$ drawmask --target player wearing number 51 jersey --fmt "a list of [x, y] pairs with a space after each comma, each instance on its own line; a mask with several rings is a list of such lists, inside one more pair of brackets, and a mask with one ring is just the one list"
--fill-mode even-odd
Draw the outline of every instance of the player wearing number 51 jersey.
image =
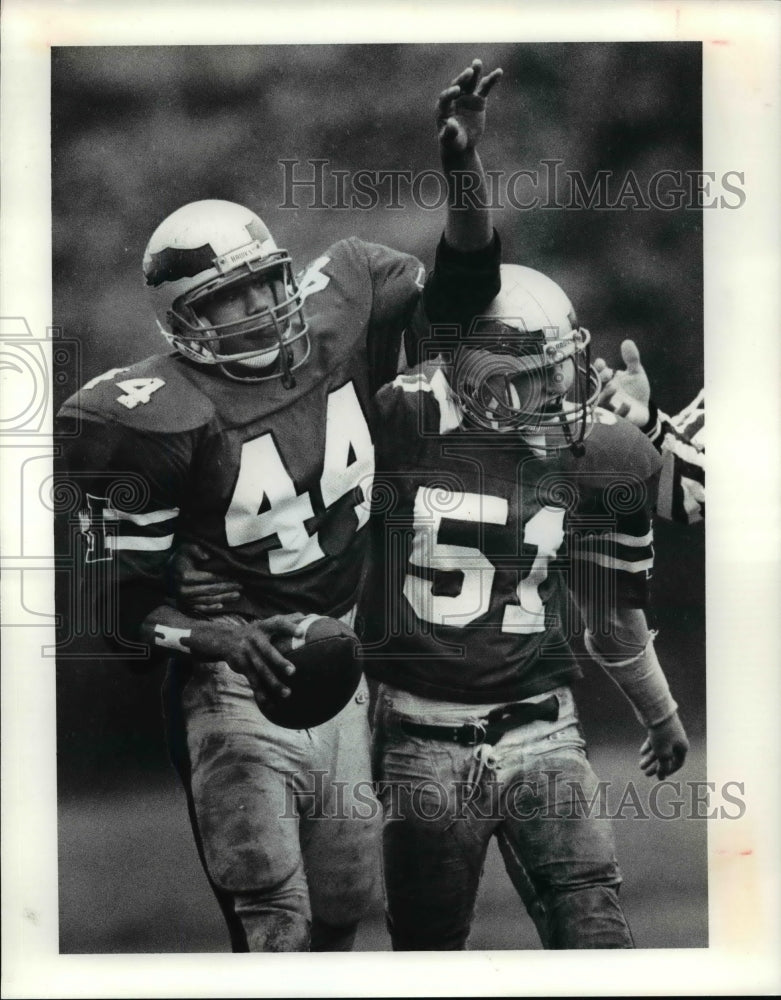
[[397, 378], [378, 392], [377, 496], [388, 505], [374, 573], [366, 595], [374, 611], [368, 615], [376, 630], [382, 620], [376, 609], [389, 608], [390, 617], [367, 652], [367, 669], [375, 676], [426, 697], [478, 703], [526, 698], [581, 675], [568, 643], [572, 633], [569, 590], [585, 579], [606, 598], [634, 607], [644, 607], [653, 558], [650, 516], [659, 466], [658, 456], [632, 425], [601, 409], [593, 413], [582, 456], [566, 450], [546, 455], [510, 435], [474, 432], [440, 364], [428, 364]]
[[569, 683], [580, 673], [571, 651], [570, 593], [583, 611], [588, 652], [617, 680], [648, 732], [640, 767], [663, 777], [681, 767], [688, 745], [642, 613], [652, 561], [651, 514], [660, 462], [654, 448], [636, 427], [594, 406], [600, 388], [598, 372], [589, 365], [589, 332], [579, 327], [568, 299], [553, 281], [530, 268], [502, 265], [500, 295], [457, 341], [431, 340], [436, 359], [382, 387], [375, 400], [378, 433], [372, 573], [363, 604], [366, 672], [380, 681], [375, 732], [376, 771], [388, 817], [383, 834], [388, 917], [394, 948], [404, 950], [465, 948], [489, 840], [496, 836], [509, 874], [537, 927], [544, 947], [553, 948], [625, 948], [634, 944], [618, 900], [619, 873], [609, 825], [591, 813], [599, 784], [588, 762]]

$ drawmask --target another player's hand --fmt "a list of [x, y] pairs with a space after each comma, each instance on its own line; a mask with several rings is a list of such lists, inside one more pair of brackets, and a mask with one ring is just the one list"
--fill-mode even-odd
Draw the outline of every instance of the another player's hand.
[[602, 357], [595, 359], [594, 366], [600, 376], [602, 387], [598, 405], [609, 409], [639, 426], [644, 426], [649, 420], [650, 383], [641, 362], [638, 348], [633, 340], [624, 340], [621, 345], [621, 354], [625, 369], [616, 371], [609, 367]]
[[438, 134], [441, 153], [445, 156], [461, 153], [476, 146], [484, 132], [486, 98], [503, 73], [502, 69], [495, 69], [483, 77], [482, 60], [474, 59], [471, 66], [458, 75], [439, 96], [436, 109]]
[[241, 596], [241, 586], [233, 581], [213, 574], [204, 568], [204, 564], [210, 557], [208, 552], [197, 543], [185, 543], [178, 546], [169, 564], [169, 570], [178, 608], [188, 614], [211, 615], [218, 614]]
[[295, 636], [300, 634], [299, 624], [305, 616], [300, 613], [276, 616], [241, 624], [230, 630], [221, 651], [222, 657], [234, 671], [246, 677], [252, 689], [257, 703], [261, 705], [268, 701], [289, 696], [290, 690], [284, 681], [295, 672], [295, 667], [274, 647], [272, 636], [282, 635]]
[[683, 765], [689, 749], [689, 742], [679, 717], [676, 711], [670, 718], [656, 726], [649, 728], [648, 737], [641, 747], [640, 769], [648, 776], [656, 775], [660, 781], [679, 770]]

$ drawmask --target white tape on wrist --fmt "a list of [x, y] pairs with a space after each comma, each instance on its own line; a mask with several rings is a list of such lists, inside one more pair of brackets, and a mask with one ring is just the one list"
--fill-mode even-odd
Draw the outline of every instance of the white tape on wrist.
[[621, 661], [610, 660], [595, 647], [592, 635], [586, 630], [585, 643], [589, 655], [607, 672], [629, 700], [640, 722], [648, 728], [664, 722], [677, 711], [678, 706], [672, 697], [667, 681], [655, 651], [654, 642], [657, 632], [651, 632], [647, 644], [640, 653]]
[[187, 653], [191, 652], [190, 648], [184, 645], [182, 640], [191, 638], [191, 630], [187, 629], [179, 629], [158, 624], [155, 624], [154, 639], [154, 645], [174, 650]]

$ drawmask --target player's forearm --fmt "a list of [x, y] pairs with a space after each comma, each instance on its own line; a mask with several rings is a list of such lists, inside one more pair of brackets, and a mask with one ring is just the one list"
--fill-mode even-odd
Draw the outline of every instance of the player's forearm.
[[155, 650], [169, 650], [173, 652], [189, 654], [203, 660], [219, 660], [225, 648], [225, 636], [236, 627], [224, 620], [217, 620], [193, 618], [176, 609], [162, 604], [148, 613], [139, 630], [140, 638]]
[[645, 615], [641, 609], [633, 608], [617, 608], [593, 607], [586, 601], [581, 607], [588, 633], [600, 655], [607, 660], [618, 661], [635, 656], [643, 650], [650, 636]]
[[646, 727], [655, 726], [668, 719], [675, 713], [678, 707], [672, 696], [654, 647], [654, 633], [649, 632], [644, 613], [637, 609], [616, 609], [609, 617], [609, 628], [605, 629], [604, 615], [601, 621], [602, 631], [592, 632], [592, 622], [587, 615], [586, 647], [591, 657], [605, 670], [631, 703], [638, 718]]
[[445, 230], [446, 241], [452, 248], [461, 252], [470, 252], [486, 248], [493, 240], [493, 232], [489, 198], [484, 170], [478, 152], [473, 148], [457, 153], [442, 152], [441, 159], [448, 185], [448, 209]]

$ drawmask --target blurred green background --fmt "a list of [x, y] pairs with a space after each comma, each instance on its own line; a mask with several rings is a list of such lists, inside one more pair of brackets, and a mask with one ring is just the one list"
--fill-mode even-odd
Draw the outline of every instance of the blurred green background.
[[[299, 209], [286, 208], [282, 159], [299, 159], [298, 175], [310, 176], [309, 159], [328, 159], [328, 170], [425, 170], [438, 167], [433, 111], [436, 94], [476, 56], [506, 72], [490, 101], [488, 129], [480, 150], [489, 171], [544, 170], [542, 160], [557, 159], [591, 183], [599, 170], [613, 171], [613, 194], [631, 169], [643, 187], [658, 170], [701, 170], [701, 47], [698, 43], [264, 46], [59, 48], [52, 52], [52, 187], [54, 324], [81, 344], [81, 370], [54, 387], [60, 401], [91, 376], [165, 349], [145, 301], [140, 264], [147, 238], [163, 218], [186, 201], [216, 197], [243, 203], [258, 212], [301, 267], [342, 236], [355, 235], [417, 254], [430, 267], [445, 212], [417, 209], [402, 186], [402, 208], [364, 211], [309, 208], [309, 192], [298, 192]], [[63, 951], [219, 950], [227, 945], [188, 837], [184, 805], [167, 763], [159, 711], [159, 676], [131, 674], [91, 645], [92, 660], [62, 659], [58, 667], [58, 766], [61, 807], [61, 937]], [[600, 353], [614, 363], [623, 337], [637, 340], [660, 406], [673, 413], [695, 396], [703, 381], [702, 215], [690, 206], [675, 210], [515, 209], [508, 205], [495, 213], [507, 260], [543, 269], [564, 287]], [[685, 779], [704, 777], [704, 544], [701, 530], [658, 525], [654, 623], [661, 629], [658, 648], [695, 746]], [[694, 946], [706, 943], [706, 883], [704, 823], [681, 826], [674, 890], [669, 879], [672, 825], [620, 824], [637, 848], [626, 891], [636, 894], [641, 946]], [[635, 778], [640, 733], [628, 706], [594, 667], [577, 690], [588, 737], [613, 770], [602, 777]], [[505, 932], [506, 880], [489, 866], [487, 896], [500, 908], [475, 932], [482, 947], [531, 947], [534, 939]], [[387, 948], [377, 902], [375, 935], [364, 946]], [[184, 908], [190, 917], [175, 931], [171, 916]], [[676, 920], [675, 899], [686, 903]]]

